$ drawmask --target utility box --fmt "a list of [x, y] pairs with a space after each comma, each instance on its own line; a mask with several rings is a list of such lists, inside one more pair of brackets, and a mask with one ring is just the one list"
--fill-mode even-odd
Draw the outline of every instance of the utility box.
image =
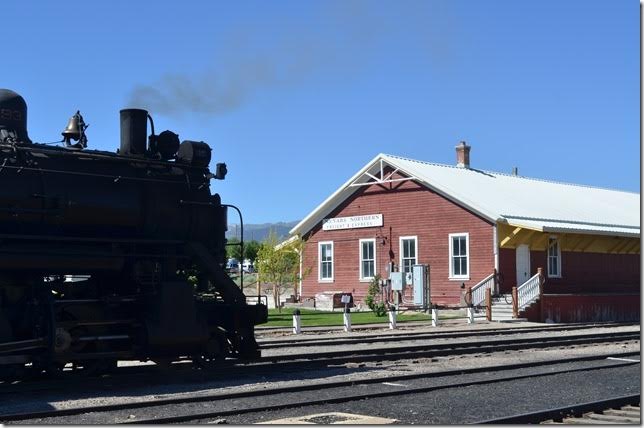
[[390, 272], [391, 288], [393, 290], [398, 291], [402, 291], [404, 288], [406, 284], [405, 283], [405, 274], [402, 272]]
[[424, 308], [428, 307], [430, 294], [429, 279], [429, 269], [427, 265], [413, 265], [412, 269], [413, 297], [415, 305], [423, 306]]

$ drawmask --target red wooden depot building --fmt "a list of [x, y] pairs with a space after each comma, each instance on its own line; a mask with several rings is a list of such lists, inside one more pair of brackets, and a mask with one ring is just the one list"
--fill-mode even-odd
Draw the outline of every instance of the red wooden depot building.
[[[404, 273], [415, 264], [429, 265], [432, 305], [459, 306], [463, 305], [465, 290], [472, 288], [473, 304], [480, 303], [486, 287], [496, 295], [510, 293], [512, 287], [518, 287], [519, 315], [537, 321], [571, 322], [597, 320], [640, 320], [640, 194], [530, 178], [475, 169], [470, 166], [470, 147], [462, 142], [456, 147], [457, 165], [443, 165], [381, 154], [369, 162], [290, 231], [291, 235], [300, 235], [306, 242], [301, 260], [302, 270], [308, 273], [299, 285], [301, 298], [311, 298], [321, 292], [351, 292], [358, 303], [365, 298], [370, 280], [378, 273], [385, 279], [389, 262]], [[542, 268], [543, 276], [537, 276], [538, 268]]]

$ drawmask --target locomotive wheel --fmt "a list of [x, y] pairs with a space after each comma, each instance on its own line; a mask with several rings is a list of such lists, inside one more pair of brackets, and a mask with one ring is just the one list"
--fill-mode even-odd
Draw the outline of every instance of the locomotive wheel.
[[47, 376], [56, 379], [62, 377], [66, 368], [69, 363], [73, 371], [73, 363], [56, 362], [52, 362], [46, 366], [44, 370]]
[[0, 382], [10, 382], [18, 380], [23, 380], [25, 377], [25, 368], [24, 364], [12, 364], [8, 365], [0, 365]]
[[224, 337], [220, 335], [215, 335], [209, 339], [204, 349], [203, 353], [193, 356], [193, 363], [198, 369], [208, 370], [216, 368], [224, 361], [229, 353], [230, 345]]
[[99, 376], [108, 374], [114, 371], [117, 367], [117, 359], [100, 359], [98, 360], [84, 360], [79, 363], [82, 368], [79, 373], [85, 376]]
[[170, 369], [171, 366], [174, 360], [173, 358], [164, 358], [158, 357], [160, 358], [155, 358], [151, 360], [156, 364], [156, 365], [159, 369], [164, 370], [164, 371]]

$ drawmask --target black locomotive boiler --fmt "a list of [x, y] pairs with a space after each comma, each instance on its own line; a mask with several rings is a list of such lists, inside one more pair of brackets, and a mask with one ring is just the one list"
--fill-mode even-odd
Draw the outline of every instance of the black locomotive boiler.
[[[210, 192], [210, 179], [225, 179], [226, 165], [218, 163], [214, 174], [209, 169], [212, 149], [204, 142], [182, 141], [171, 130], [155, 135], [153, 120], [144, 109], [125, 109], [120, 112], [121, 134], [120, 147], [117, 153], [87, 149], [86, 125], [78, 111], [63, 132], [63, 142], [57, 146], [30, 142], [27, 130], [27, 108], [24, 99], [11, 90], [0, 90], [0, 378], [6, 378], [25, 370], [57, 372], [65, 367], [87, 372], [104, 371], [127, 359], [166, 362], [182, 358], [206, 365], [227, 357], [250, 358], [260, 355], [254, 337], [254, 325], [267, 321], [267, 307], [262, 304], [248, 304], [241, 290], [224, 271], [228, 208], [217, 195]], [[148, 121], [152, 132], [148, 137]]]

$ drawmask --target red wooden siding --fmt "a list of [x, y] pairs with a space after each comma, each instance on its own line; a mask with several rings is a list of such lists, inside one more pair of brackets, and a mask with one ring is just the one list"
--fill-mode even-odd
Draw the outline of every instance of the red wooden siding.
[[[570, 252], [562, 252], [561, 259], [561, 278], [546, 278], [545, 293], [639, 293], [640, 287], [640, 255], [628, 254], [613, 254]], [[499, 254], [499, 270], [503, 276], [501, 287], [502, 291], [509, 292], [516, 285], [516, 257], [514, 249], [500, 249]], [[538, 267], [543, 267], [545, 273], [547, 268], [545, 251], [530, 251], [531, 275], [535, 275]]]
[[[362, 301], [368, 289], [368, 283], [359, 281], [359, 239], [376, 238], [376, 272], [386, 279], [386, 265], [391, 260], [398, 266], [400, 258], [399, 236], [417, 236], [417, 263], [430, 265], [430, 275], [432, 302], [437, 304], [456, 305], [460, 303], [462, 282], [467, 286], [474, 285], [493, 271], [494, 265], [493, 225], [475, 214], [461, 207], [423, 186], [411, 181], [390, 184], [366, 186], [360, 189], [326, 218], [383, 213], [383, 227], [323, 231], [320, 222], [305, 238], [307, 242], [303, 257], [304, 271], [310, 270], [302, 285], [302, 295], [305, 299], [323, 291], [333, 291], [352, 292], [357, 303]], [[449, 280], [449, 233], [469, 233], [469, 248], [470, 280]], [[318, 283], [318, 245], [319, 241], [334, 241], [334, 281], [330, 283]]]
[[595, 294], [587, 295], [580, 294], [570, 295], [544, 295], [542, 301], [539, 302], [541, 312], [535, 321], [564, 322], [564, 323], [581, 322], [618, 321], [624, 322], [631, 321], [640, 321], [640, 299], [639, 294], [633, 295], [610, 295]]

